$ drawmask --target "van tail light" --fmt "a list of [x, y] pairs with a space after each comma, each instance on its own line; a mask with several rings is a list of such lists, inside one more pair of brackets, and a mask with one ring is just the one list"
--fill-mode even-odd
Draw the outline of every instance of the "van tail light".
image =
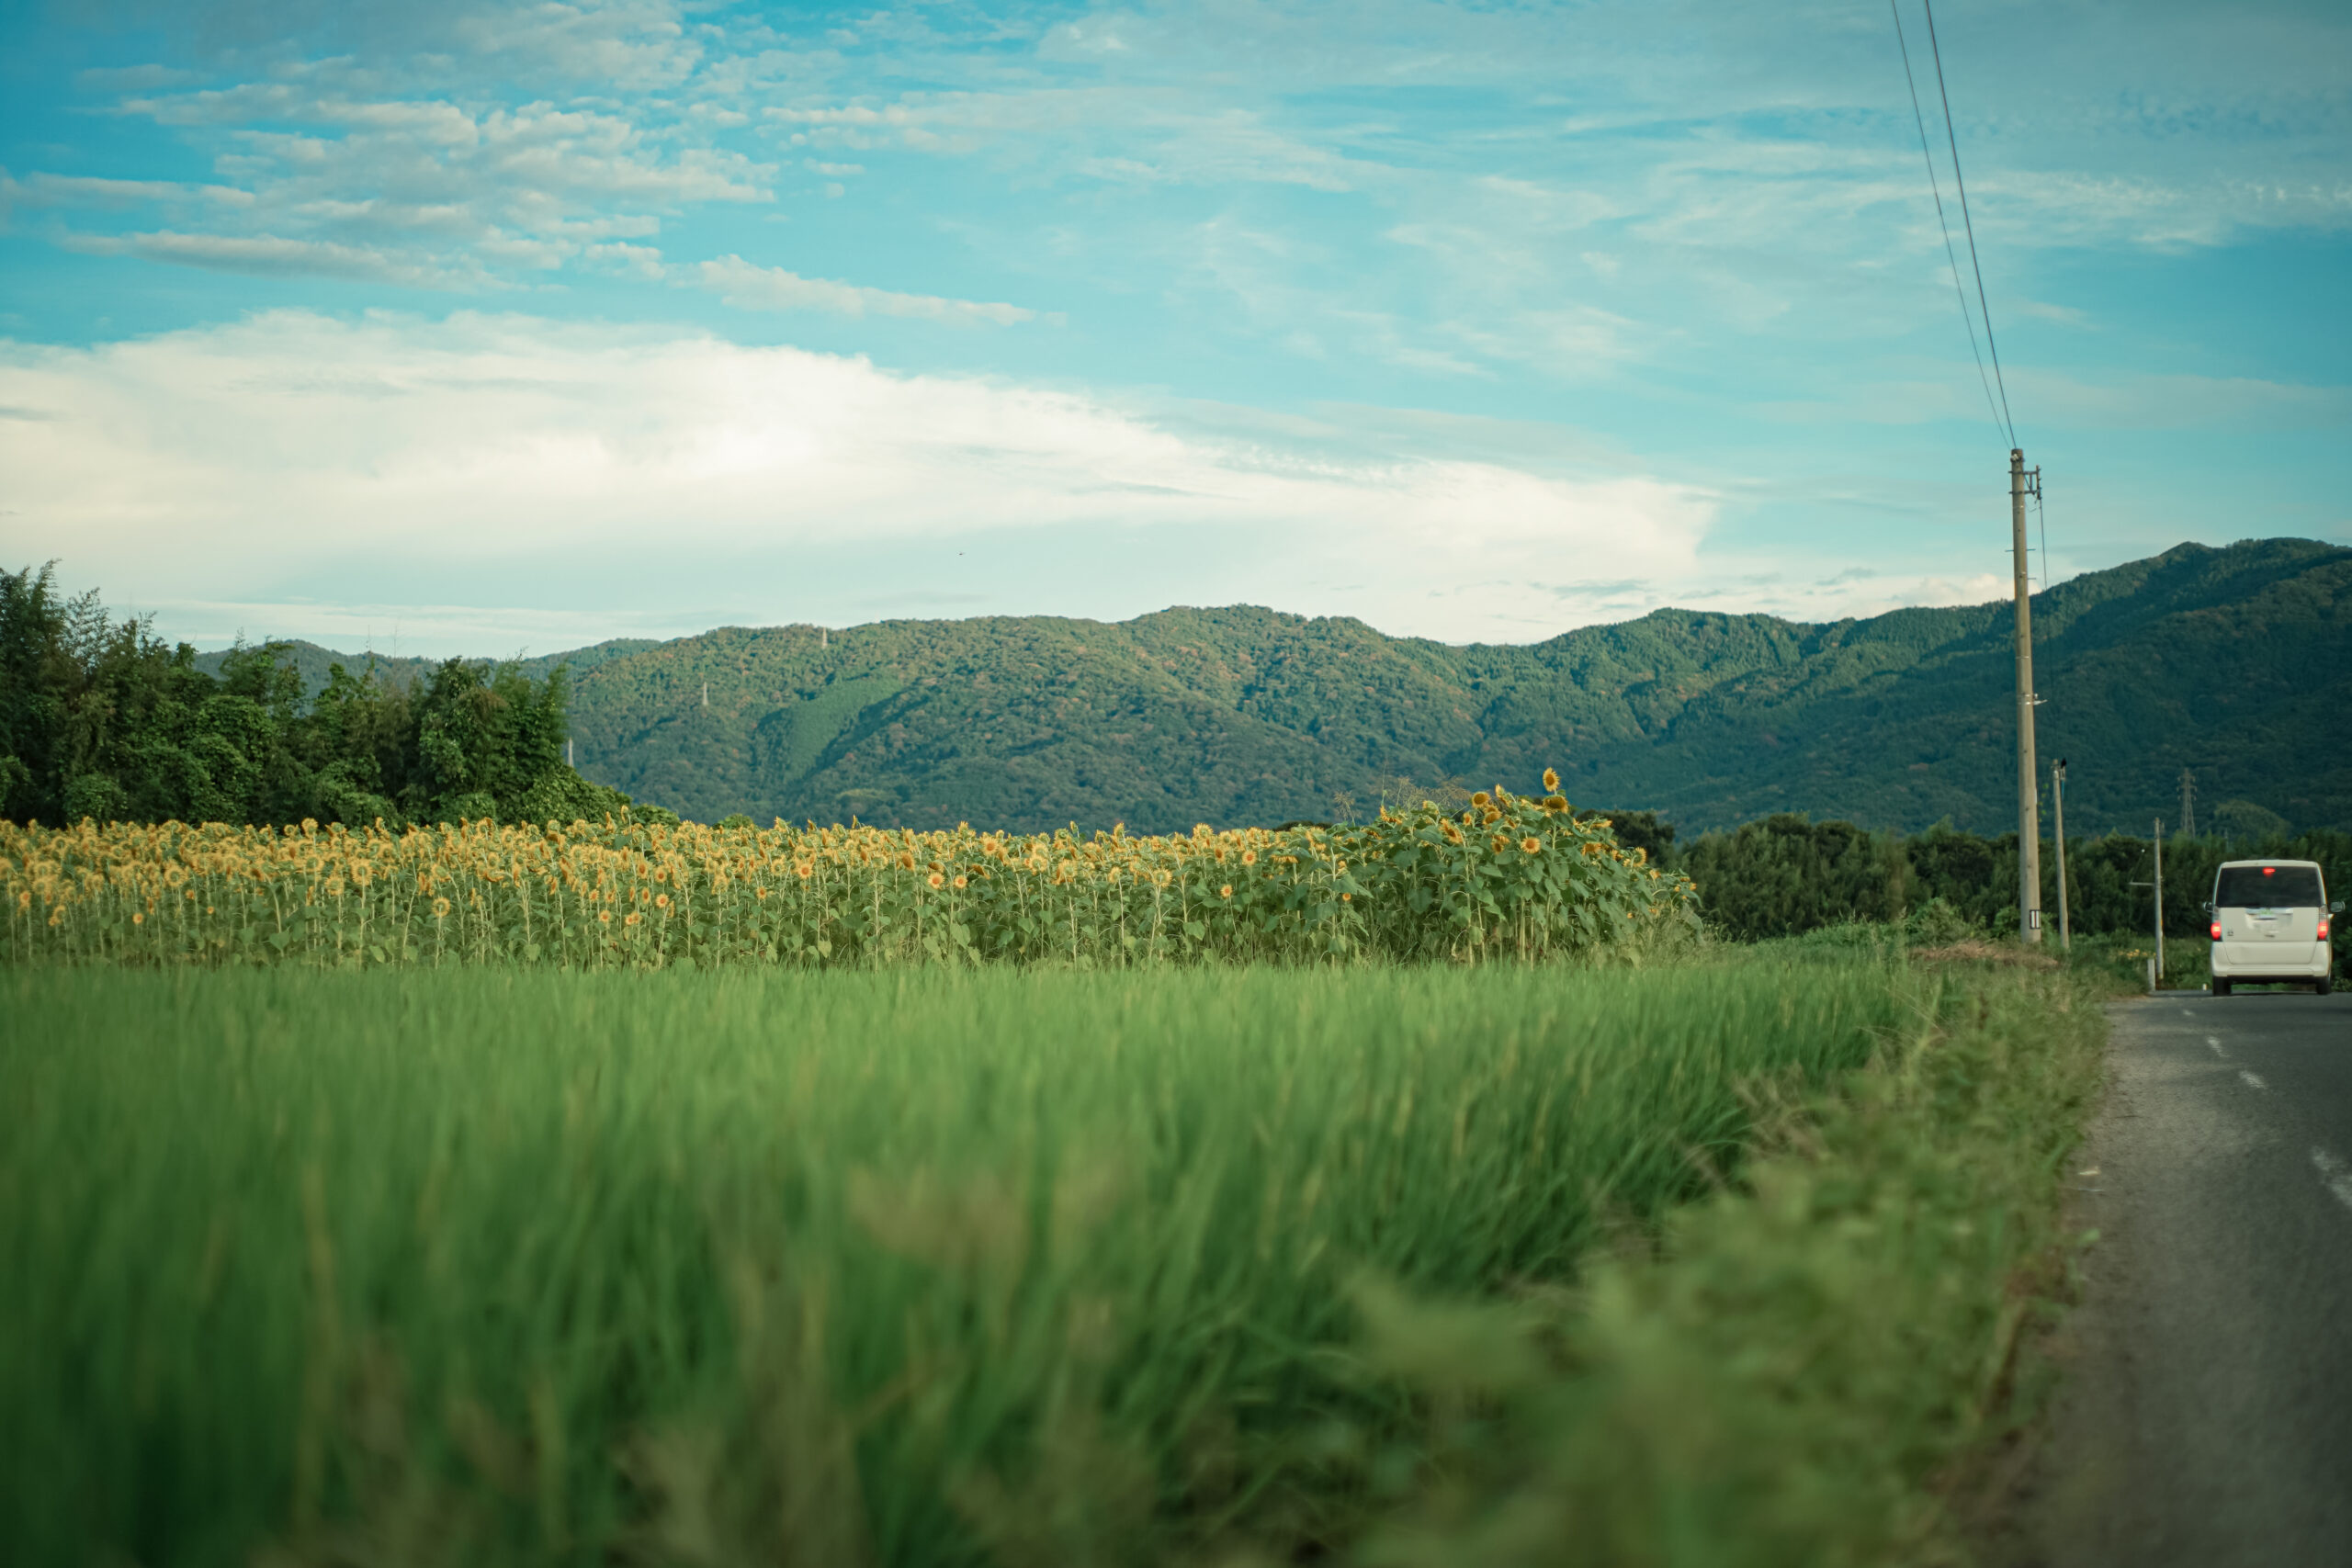
[[2318, 922], [2317, 940], [2323, 942], [2328, 941], [2330, 936], [2330, 921], [2327, 914], [2322, 913]]
[[[2211, 922], [2211, 941], [2219, 942], [2222, 940], [2222, 926], [2220, 920], [2216, 919]], [[2323, 936], [2324, 933], [2324, 922], [2323, 922]]]

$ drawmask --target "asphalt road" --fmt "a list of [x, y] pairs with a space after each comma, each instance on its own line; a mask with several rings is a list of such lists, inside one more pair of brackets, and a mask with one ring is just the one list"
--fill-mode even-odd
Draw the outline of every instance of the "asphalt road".
[[2111, 1564], [2345, 1568], [2352, 1564], [2352, 996], [2175, 994], [2114, 1006], [2109, 1098], [2075, 1169], [2075, 1213], [2101, 1235], [2086, 1258], [2086, 1297], [2054, 1347], [2065, 1376], [2023, 1513], [2029, 1561], [2061, 1568]]

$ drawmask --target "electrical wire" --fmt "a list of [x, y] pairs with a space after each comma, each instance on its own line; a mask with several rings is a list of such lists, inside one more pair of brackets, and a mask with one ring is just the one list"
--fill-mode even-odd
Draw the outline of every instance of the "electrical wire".
[[2037, 525], [2040, 535], [2042, 561], [2042, 583], [2045, 592], [2051, 585], [2049, 571], [2046, 529], [2046, 519], [2043, 509], [2038, 473], [2033, 498]]
[[1956, 251], [1951, 241], [1919, 102], [1897, 1], [1890, 0], [1920, 140], [1939, 222], [1943, 237], [1957, 298], [1990, 413], [1998, 434], [2005, 434], [1999, 410], [1996, 406], [1992, 385], [1986, 375], [1983, 353], [1977, 343], [1973, 317], [1967, 308], [1965, 288], [1957, 271]]
[[1992, 359], [1995, 383], [1999, 389], [2003, 423], [2007, 428], [2011, 448], [2018, 448], [2013, 421], [2010, 417], [1993, 327], [1986, 300], [1960, 162], [1933, 18], [1931, 0], [1922, 0], [1928, 24], [1955, 175], [1955, 182], [1962, 214], [1985, 332], [1986, 346]]

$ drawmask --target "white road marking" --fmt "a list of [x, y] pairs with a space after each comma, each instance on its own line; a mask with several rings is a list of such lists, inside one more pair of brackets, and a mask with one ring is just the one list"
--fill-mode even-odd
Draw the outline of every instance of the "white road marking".
[[2191, 1010], [2183, 1007], [2182, 1011], [2184, 1017], [2192, 1018], [2196, 1017], [2195, 1012]]
[[2352, 1209], [2352, 1168], [2347, 1168], [2346, 1162], [2323, 1147], [2314, 1147], [2312, 1154], [2312, 1162], [2331, 1192], [2348, 1209]]
[[2208, 1035], [2206, 1042], [2208, 1045], [2220, 1059], [2227, 1060], [2226, 1051], [2217, 1037]]
[[2241, 1070], [2239, 1076], [2250, 1087], [2258, 1090], [2267, 1089], [2267, 1083], [2258, 1076], [2249, 1071]]

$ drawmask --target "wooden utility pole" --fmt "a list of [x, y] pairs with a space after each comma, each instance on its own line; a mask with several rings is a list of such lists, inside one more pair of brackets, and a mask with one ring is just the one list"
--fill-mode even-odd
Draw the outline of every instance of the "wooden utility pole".
[[2155, 974], [2160, 980], [2164, 975], [2164, 953], [2162, 846], [2162, 824], [2159, 818], [2154, 820], [2153, 843], [2154, 859], [2153, 889], [2154, 954]]
[[2035, 704], [2031, 645], [2030, 560], [2027, 548], [2026, 503], [2029, 494], [2039, 492], [2039, 472], [2026, 470], [2021, 449], [2012, 448], [2010, 469], [2012, 510], [2015, 609], [2017, 726], [2018, 796], [2019, 937], [2024, 942], [2038, 943], [2042, 940], [2038, 819], [2038, 790], [2033, 710]]
[[2057, 863], [2057, 882], [2059, 910], [2059, 927], [2063, 952], [2071, 952], [2068, 904], [2067, 873], [2063, 822], [2063, 794], [2067, 762], [2062, 758], [2053, 762], [2053, 829]]

